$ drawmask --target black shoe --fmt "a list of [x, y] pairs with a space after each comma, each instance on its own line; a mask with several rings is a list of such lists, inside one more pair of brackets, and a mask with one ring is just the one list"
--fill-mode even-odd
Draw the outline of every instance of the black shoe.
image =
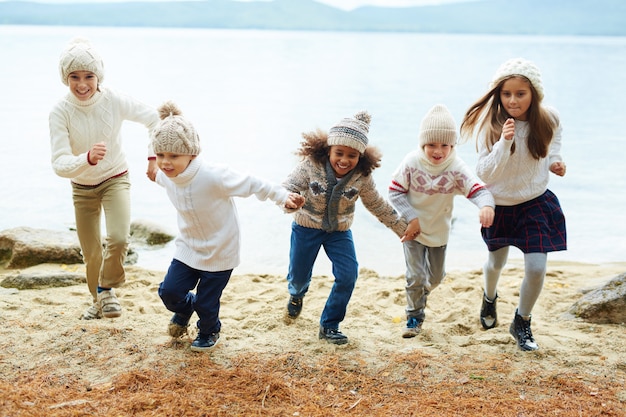
[[497, 313], [496, 309], [497, 297], [498, 299], [497, 293], [493, 300], [489, 300], [485, 294], [483, 294], [483, 298], [482, 305], [480, 313], [480, 320], [482, 327], [486, 330], [496, 327], [497, 323]]
[[327, 340], [327, 342], [339, 345], [348, 343], [348, 337], [342, 333], [337, 329], [333, 329], [320, 327], [319, 334], [319, 339]]
[[219, 338], [219, 333], [215, 333], [205, 334], [199, 333], [195, 340], [192, 343], [190, 349], [194, 351], [200, 352], [209, 350], [215, 346], [218, 342]]
[[516, 310], [514, 319], [510, 326], [510, 333], [516, 340], [520, 349], [526, 351], [533, 351], [539, 348], [533, 337], [531, 329], [531, 320], [525, 320], [520, 316]]
[[289, 317], [294, 319], [298, 317], [300, 315], [302, 308], [303, 302], [303, 298], [300, 297], [290, 296], [289, 302], [287, 306], [287, 310], [288, 314]]

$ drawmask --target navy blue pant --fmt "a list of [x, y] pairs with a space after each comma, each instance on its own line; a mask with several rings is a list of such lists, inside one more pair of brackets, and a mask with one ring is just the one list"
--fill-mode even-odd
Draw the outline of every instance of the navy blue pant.
[[[173, 259], [166, 275], [159, 287], [158, 293], [166, 308], [187, 320], [196, 312], [199, 318], [197, 326], [201, 334], [219, 333], [221, 329], [221, 323], [219, 319], [220, 299], [223, 291], [229, 281], [233, 270], [213, 272], [199, 270], [192, 268], [176, 259]], [[195, 294], [191, 291], [197, 286]]]

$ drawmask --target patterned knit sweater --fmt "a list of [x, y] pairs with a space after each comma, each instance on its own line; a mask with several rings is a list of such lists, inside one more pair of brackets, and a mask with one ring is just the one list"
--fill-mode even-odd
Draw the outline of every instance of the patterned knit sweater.
[[421, 149], [408, 154], [393, 175], [389, 190], [390, 200], [406, 220], [410, 221], [415, 218], [419, 218], [421, 233], [414, 239], [427, 247], [440, 247], [448, 244], [449, 234], [451, 229], [454, 197], [458, 195], [463, 195], [479, 208], [487, 206], [495, 207], [493, 196], [477, 178], [463, 161], [456, 156], [456, 150], [452, 150], [446, 161], [440, 165], [434, 165], [429, 162]]
[[[52, 108], [49, 117], [52, 167], [55, 173], [62, 177], [69, 178], [75, 183], [82, 185], [97, 185], [128, 170], [125, 154], [122, 147], [121, 129], [124, 119], [140, 123], [151, 131], [159, 121], [157, 110], [126, 95], [104, 88], [88, 100], [82, 102], [69, 93]], [[93, 144], [104, 141], [108, 149], [105, 158], [92, 166], [88, 161], [87, 155]], [[149, 140], [146, 134], [146, 147], [147, 151]]]
[[296, 166], [282, 185], [290, 191], [301, 194], [307, 199], [303, 208], [294, 214], [294, 219], [297, 224], [304, 227], [319, 229], [329, 232], [349, 230], [353, 221], [356, 201], [360, 197], [365, 207], [386, 226], [393, 230], [398, 236], [402, 236], [407, 226], [406, 222], [402, 220], [392, 206], [378, 193], [372, 175], [365, 176], [354, 170], [343, 178], [337, 179], [328, 161], [323, 165], [317, 164], [308, 158]]

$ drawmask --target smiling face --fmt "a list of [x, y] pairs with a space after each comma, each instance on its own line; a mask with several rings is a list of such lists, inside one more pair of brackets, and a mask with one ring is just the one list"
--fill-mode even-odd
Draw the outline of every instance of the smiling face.
[[523, 121], [527, 120], [528, 114], [528, 110], [532, 103], [532, 92], [530, 83], [526, 78], [517, 76], [508, 79], [503, 83], [500, 92], [500, 99], [506, 111], [512, 118]]
[[190, 162], [197, 156], [193, 155], [188, 155], [164, 152], [162, 153], [156, 153], [156, 159], [157, 165], [159, 168], [167, 177], [172, 178], [176, 177], [180, 174], [185, 171]]
[[440, 143], [432, 143], [424, 145], [424, 153], [429, 161], [434, 165], [438, 165], [444, 162], [448, 157], [453, 147], [451, 145]]
[[98, 89], [98, 78], [93, 72], [87, 71], [75, 71], [70, 73], [68, 77], [69, 88], [71, 92], [78, 100], [83, 101], [89, 100], [94, 95]]
[[361, 154], [356, 149], [342, 145], [334, 145], [330, 147], [329, 154], [329, 160], [337, 178], [341, 178], [348, 174], [353, 169], [357, 166]]

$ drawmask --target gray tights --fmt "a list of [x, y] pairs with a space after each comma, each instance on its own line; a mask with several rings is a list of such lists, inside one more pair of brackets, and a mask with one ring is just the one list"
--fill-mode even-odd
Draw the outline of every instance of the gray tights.
[[[518, 314], [524, 317], [529, 317], [542, 289], [546, 271], [547, 259], [547, 253], [528, 253], [524, 255], [525, 274], [521, 285], [519, 302], [518, 307]], [[502, 270], [506, 263], [508, 257], [509, 247], [505, 247], [489, 253], [488, 259], [484, 266], [484, 277], [485, 293], [489, 299], [493, 300], [497, 293], [497, 285]]]

